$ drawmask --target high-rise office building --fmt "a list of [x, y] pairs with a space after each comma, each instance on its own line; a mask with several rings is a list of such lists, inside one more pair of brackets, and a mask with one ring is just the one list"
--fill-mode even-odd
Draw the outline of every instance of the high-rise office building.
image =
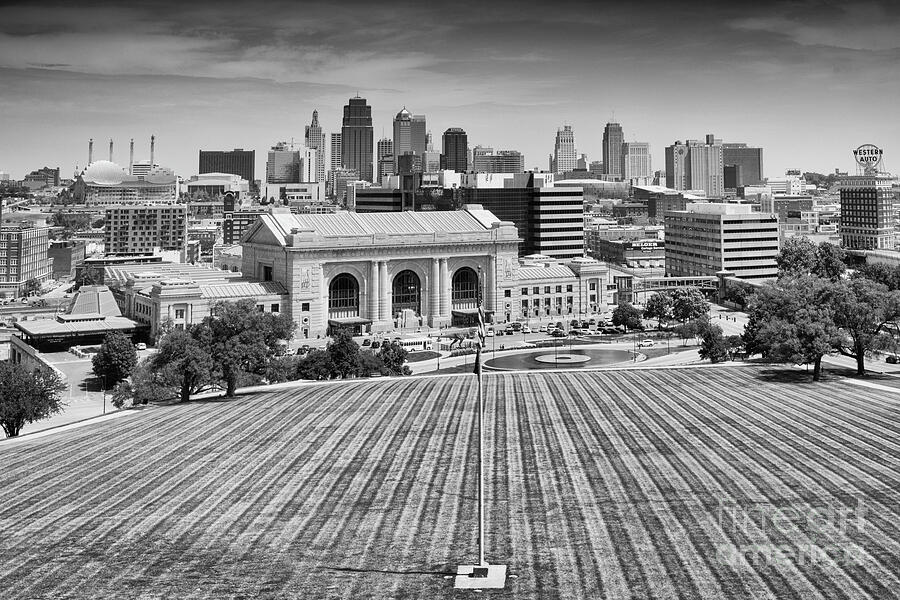
[[461, 128], [453, 127], [448, 129], [443, 133], [442, 151], [442, 168], [460, 172], [466, 172], [468, 168], [468, 150], [467, 133]]
[[762, 184], [764, 180], [763, 165], [763, 149], [758, 147], [749, 147], [744, 143], [722, 143], [723, 163], [725, 167], [732, 166], [737, 167], [730, 172], [735, 181], [728, 181], [735, 186], [726, 185], [725, 187], [739, 187]]
[[1, 225], [0, 230], [0, 292], [13, 296], [23, 295], [27, 280], [35, 279], [42, 283], [46, 282], [52, 275], [51, 262], [48, 257], [50, 227], [37, 227], [18, 225]]
[[200, 150], [199, 155], [199, 165], [198, 174], [215, 173], [224, 173], [238, 175], [253, 185], [255, 178], [255, 150], [234, 149], [230, 151], [222, 151]]
[[551, 171], [555, 173], [563, 173], [575, 170], [577, 158], [575, 148], [574, 133], [570, 125], [566, 125], [561, 129], [557, 130], [551, 167]]
[[374, 139], [371, 110], [365, 99], [358, 96], [349, 99], [348, 104], [344, 106], [341, 136], [341, 163], [343, 168], [355, 170], [359, 175], [360, 179], [371, 182], [374, 178], [373, 163]]
[[300, 170], [301, 157], [300, 152], [295, 150], [285, 142], [279, 142], [269, 150], [266, 168], [266, 183], [270, 184], [289, 183], [296, 183], [301, 181]]
[[605, 168], [604, 178], [611, 181], [621, 181], [623, 178], [621, 158], [621, 147], [624, 141], [624, 135], [623, 130], [620, 124], [616, 122], [608, 122], [604, 129], [602, 144], [603, 164]]
[[664, 213], [665, 249], [665, 272], [667, 276], [677, 277], [694, 276], [712, 276], [721, 271], [728, 271], [743, 279], [765, 279], [778, 277], [778, 269], [776, 261], [779, 251], [780, 234], [777, 214], [754, 212], [750, 204], [722, 203], [687, 203], [685, 211], [668, 211]]
[[520, 152], [513, 150], [502, 150], [495, 152], [493, 148], [477, 146], [473, 150], [473, 171], [483, 173], [520, 173], [524, 172], [524, 157]]
[[376, 154], [378, 166], [378, 180], [380, 181], [384, 176], [388, 176], [394, 173], [393, 141], [389, 138], [383, 138], [378, 141]]
[[893, 204], [893, 185], [897, 180], [890, 175], [874, 172], [861, 175], [843, 177], [840, 182], [840, 233], [843, 248], [854, 250], [894, 250], [896, 246], [893, 222], [894, 213]]
[[[420, 156], [427, 150], [426, 120], [424, 115], [413, 115], [404, 107], [395, 117], [393, 121], [393, 147], [395, 156], [399, 157], [405, 154], [413, 154]], [[395, 172], [397, 172], [399, 161], [395, 161]]]
[[645, 142], [624, 142], [622, 145], [621, 166], [621, 170], [623, 181], [629, 182], [633, 185], [648, 185], [652, 182], [653, 174], [651, 166], [650, 144]]
[[676, 190], [704, 190], [708, 198], [721, 198], [724, 194], [724, 174], [723, 147], [720, 140], [709, 134], [704, 142], [696, 140], [688, 140], [684, 143], [678, 141], [674, 144], [666, 148], [666, 170], [668, 186]]
[[326, 165], [325, 154], [326, 148], [325, 135], [319, 123], [317, 110], [314, 110], [312, 116], [312, 123], [305, 128], [305, 143], [306, 147], [315, 150], [315, 178], [309, 181], [325, 182]]
[[332, 133], [330, 136], [330, 155], [329, 170], [334, 171], [342, 168], [342, 152], [341, 133]]

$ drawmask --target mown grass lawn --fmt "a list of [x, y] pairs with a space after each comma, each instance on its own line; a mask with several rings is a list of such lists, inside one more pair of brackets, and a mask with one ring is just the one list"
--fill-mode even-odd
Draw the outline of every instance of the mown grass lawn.
[[[474, 376], [453, 376], [311, 385], [231, 400], [162, 407], [38, 439], [0, 444], [0, 596], [14, 598], [472, 598], [475, 592], [455, 592], [445, 575], [476, 558]], [[891, 598], [900, 590], [900, 397], [837, 380], [819, 384], [784, 382], [776, 370], [727, 367], [719, 369], [512, 374], [486, 374], [489, 524], [488, 561], [508, 563], [513, 575], [506, 590], [481, 595], [505, 598]]]

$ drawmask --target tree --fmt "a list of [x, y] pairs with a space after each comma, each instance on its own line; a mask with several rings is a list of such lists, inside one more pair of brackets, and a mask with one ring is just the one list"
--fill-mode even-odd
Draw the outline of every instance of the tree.
[[644, 311], [644, 316], [648, 318], [655, 318], [658, 322], [658, 328], [662, 330], [662, 324], [670, 318], [672, 313], [672, 296], [666, 292], [661, 292], [653, 295], [647, 300]]
[[344, 328], [340, 328], [334, 332], [326, 350], [330, 359], [332, 370], [332, 377], [350, 378], [357, 375], [359, 368], [359, 345], [353, 340], [350, 332]]
[[31, 278], [26, 281], [23, 285], [23, 296], [29, 296], [33, 294], [37, 294], [41, 291], [42, 287], [41, 283], [35, 278]]
[[846, 269], [846, 254], [842, 248], [827, 242], [823, 242], [817, 246], [813, 241], [804, 236], [795, 236], [788, 239], [784, 244], [776, 259], [779, 269], [779, 277], [799, 277], [811, 274], [834, 281], [840, 280]]
[[411, 369], [405, 364], [408, 357], [408, 351], [398, 343], [394, 342], [386, 342], [382, 344], [377, 356], [387, 374], [392, 375], [411, 375]]
[[160, 375], [159, 383], [167, 387], [177, 388], [180, 401], [187, 402], [192, 395], [210, 387], [216, 380], [217, 369], [212, 357], [199, 341], [183, 330], [175, 330], [161, 339], [158, 352], [150, 357], [149, 366]]
[[102, 271], [94, 267], [84, 265], [78, 278], [79, 286], [103, 285], [104, 276]]
[[7, 437], [17, 437], [25, 424], [41, 420], [60, 412], [65, 405], [61, 395], [67, 387], [56, 372], [48, 369], [30, 372], [18, 364], [0, 360], [0, 423]]
[[691, 287], [676, 289], [672, 295], [672, 313], [675, 319], [684, 324], [708, 314], [710, 306], [699, 289]]
[[854, 273], [854, 278], [865, 278], [886, 286], [891, 292], [900, 289], [900, 266], [892, 267], [882, 263], [865, 264]]
[[333, 371], [333, 367], [329, 353], [326, 350], [314, 349], [307, 353], [305, 357], [300, 360], [297, 370], [297, 374], [300, 378], [312, 380], [320, 380], [329, 379]]
[[821, 242], [816, 251], [816, 264], [813, 270], [813, 274], [828, 280], [835, 281], [840, 280], [846, 270], [846, 252], [839, 246], [826, 242]]
[[823, 357], [834, 350], [842, 339], [834, 318], [834, 308], [827, 300], [834, 284], [822, 278], [807, 275], [800, 278], [792, 277], [781, 278], [776, 285], [766, 286], [758, 291], [749, 308], [749, 321], [743, 336], [745, 346], [749, 354], [761, 354], [767, 361], [794, 364], [814, 364], [813, 379], [819, 381], [821, 374]]
[[131, 375], [137, 363], [137, 354], [134, 346], [129, 337], [117, 332], [107, 334], [98, 352], [92, 359], [93, 372], [95, 376], [101, 379], [104, 389], [110, 389]]
[[813, 241], [804, 236], [792, 236], [785, 241], [776, 259], [776, 263], [779, 270], [779, 276], [800, 276], [810, 274], [815, 269], [817, 262], [817, 246]]
[[210, 315], [192, 328], [191, 334], [209, 354], [217, 366], [217, 371], [226, 388], [226, 396], [233, 397], [238, 384], [244, 376], [249, 374], [264, 375], [268, 360], [284, 350], [281, 341], [291, 339], [296, 324], [284, 313], [269, 313], [258, 310], [254, 299], [245, 299], [235, 302], [219, 302], [214, 305]]
[[111, 402], [114, 407], [118, 409], [124, 408], [128, 401], [134, 401], [134, 390], [130, 382], [126, 380], [118, 383], [112, 390], [111, 398]]
[[641, 318], [642, 314], [640, 310], [636, 309], [630, 302], [622, 302], [614, 310], [612, 314], [612, 323], [616, 326], [624, 326], [626, 331], [630, 329], [634, 330], [638, 330], [642, 328]]
[[152, 357], [148, 357], [141, 361], [136, 368], [132, 376], [133, 403], [146, 405], [150, 402], [163, 402], [178, 397], [179, 391], [177, 384], [177, 379], [172, 373], [173, 369], [165, 369], [161, 371], [151, 365]]
[[728, 346], [720, 326], [713, 324], [705, 328], [701, 335], [701, 344], [699, 350], [700, 359], [707, 359], [714, 363], [725, 361], [729, 355]]
[[300, 361], [296, 356], [289, 355], [271, 358], [266, 369], [265, 379], [270, 383], [277, 383], [296, 380]]
[[832, 284], [824, 298], [833, 311], [835, 324], [842, 332], [835, 349], [842, 355], [855, 358], [857, 365], [857, 375], [865, 375], [865, 358], [868, 353], [879, 348], [884, 343], [879, 338], [887, 334], [887, 327], [900, 316], [900, 292], [890, 292], [885, 286], [866, 279], [857, 278]]

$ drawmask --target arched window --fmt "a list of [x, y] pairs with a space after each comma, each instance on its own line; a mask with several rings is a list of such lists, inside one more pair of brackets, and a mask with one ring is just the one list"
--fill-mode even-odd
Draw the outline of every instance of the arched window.
[[454, 308], [474, 308], [478, 306], [479, 286], [478, 277], [474, 270], [468, 267], [462, 267], [455, 272], [452, 278], [452, 303]]
[[347, 273], [343, 273], [335, 277], [331, 282], [329, 286], [329, 316], [333, 318], [351, 317], [359, 315], [359, 285], [355, 277]]
[[418, 315], [421, 309], [421, 283], [417, 274], [410, 270], [404, 270], [397, 274], [393, 280], [392, 295], [392, 314], [397, 315], [403, 310], [407, 309], [411, 309]]

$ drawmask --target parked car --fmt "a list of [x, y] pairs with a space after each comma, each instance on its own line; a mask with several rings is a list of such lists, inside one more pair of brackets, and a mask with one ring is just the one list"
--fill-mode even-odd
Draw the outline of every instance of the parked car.
[[886, 357], [886, 362], [892, 364], [898, 364], [899, 361], [900, 363], [900, 358], [897, 357], [899, 356], [894, 355], [890, 355]]
[[597, 320], [594, 318], [590, 318], [588, 322], [590, 326], [596, 325], [597, 324]]
[[570, 321], [570, 327], [576, 328], [579, 327], [580, 323], [577, 319], [574, 319]]
[[649, 339], [645, 339], [639, 342], [638, 341], [637, 347], [641, 348], [646, 347], [653, 347], [655, 344], [653, 340]]
[[372, 342], [372, 340], [368, 338], [364, 338], [362, 344], [363, 347], [370, 346]]
[[494, 337], [495, 333], [493, 329], [488, 329], [486, 332], [486, 337]]
[[145, 342], [140, 342], [136, 344], [135, 345], [136, 350], [141, 351], [146, 350], [147, 346]]
[[545, 324], [541, 324], [539, 328], [539, 332], [547, 332], [548, 330], [548, 325]]
[[555, 323], [556, 328], [559, 329], [564, 329], [564, 325], [562, 321], [559, 321]]
[[372, 349], [376, 349], [380, 348], [381, 344], [381, 342], [377, 340], [373, 341], [372, 340], [371, 347]]
[[515, 331], [521, 331], [523, 327], [522, 323], [517, 321], [512, 323], [508, 326], [508, 330], [510, 328]]
[[522, 327], [521, 332], [524, 334], [531, 334], [532, 332], [531, 328], [527, 325]]
[[554, 337], [567, 337], [567, 335], [565, 331], [561, 329], [554, 329], [550, 334]]
[[619, 330], [613, 327], [604, 327], [601, 331], [605, 334], [617, 334], [621, 333]]

